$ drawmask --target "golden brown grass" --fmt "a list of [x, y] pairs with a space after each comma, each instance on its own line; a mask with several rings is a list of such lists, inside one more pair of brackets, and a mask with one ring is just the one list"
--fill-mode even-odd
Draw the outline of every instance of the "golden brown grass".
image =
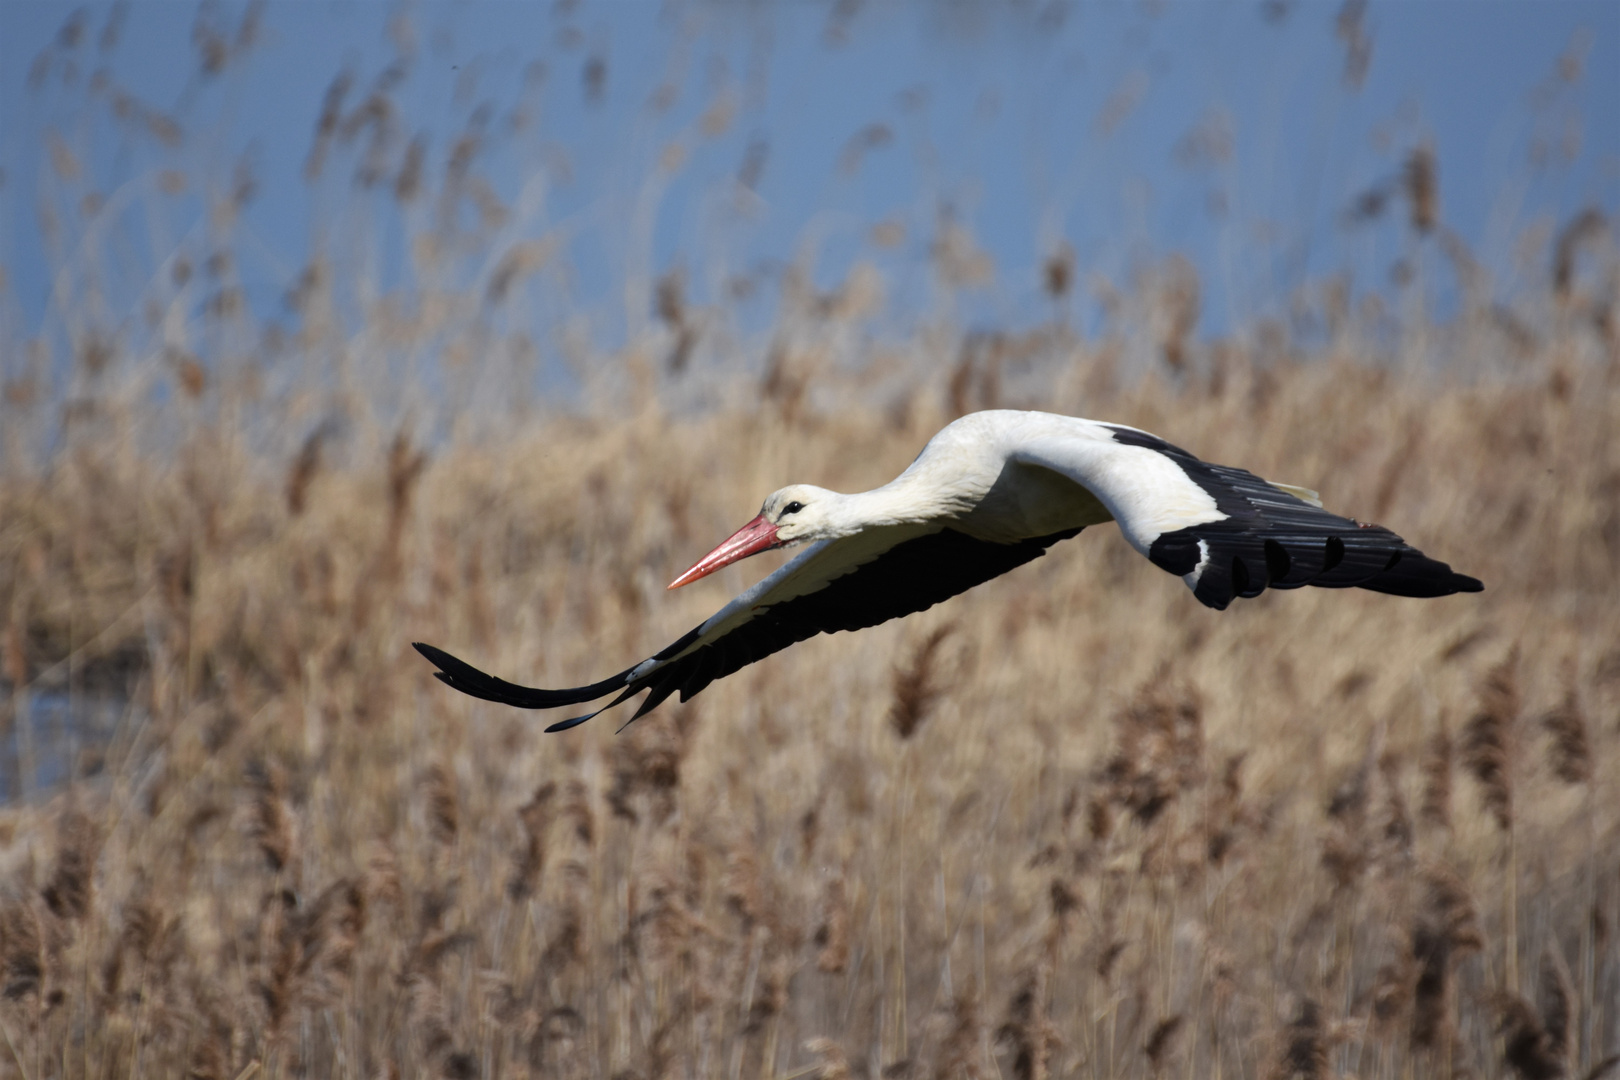
[[896, 410], [762, 406], [681, 418], [649, 409], [629, 420], [541, 419], [498, 444], [418, 447], [403, 433], [324, 457], [305, 443], [275, 469], [205, 423], [172, 456], [130, 454], [117, 438], [76, 441], [42, 469], [8, 472], [0, 491], [11, 710], [53, 685], [78, 693], [131, 680], [128, 714], [101, 766], [51, 797], [5, 810], [0, 1069], [28, 1076], [263, 1075], [1008, 1076], [1578, 1075], [1616, 1051], [1620, 882], [1620, 648], [1618, 368], [1571, 330], [1564, 380], [1398, 376], [1337, 356], [1270, 366], [1229, 359], [1221, 383], [1104, 380], [1101, 350], [1072, 344], [1044, 405], [1157, 429], [1205, 456], [1319, 488], [1332, 506], [1381, 521], [1487, 583], [1486, 593], [1428, 602], [1306, 589], [1209, 613], [1102, 527], [1006, 578], [908, 621], [804, 643], [615, 735], [612, 719], [546, 738], [532, 716], [476, 702], [439, 687], [407, 643], [421, 637], [533, 684], [576, 684], [661, 646], [766, 568], [761, 559], [674, 595], [661, 584], [784, 481], [863, 489], [894, 474], [945, 418], [947, 372]]

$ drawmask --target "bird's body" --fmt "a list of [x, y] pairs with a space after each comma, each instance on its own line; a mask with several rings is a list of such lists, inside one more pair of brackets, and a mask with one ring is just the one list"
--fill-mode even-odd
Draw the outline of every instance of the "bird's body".
[[[970, 414], [942, 428], [900, 477], [867, 493], [843, 494], [801, 484], [768, 496], [760, 515], [671, 584], [675, 588], [753, 553], [787, 545], [807, 544], [802, 552], [660, 653], [597, 684], [565, 690], [538, 690], [498, 680], [431, 646], [417, 644], [445, 683], [472, 696], [525, 708], [551, 709], [616, 695], [606, 708], [649, 689], [633, 720], [678, 691], [684, 701], [718, 678], [814, 634], [863, 628], [921, 610], [1042, 555], [1051, 544], [1113, 519], [1134, 549], [1184, 581], [1204, 605], [1223, 610], [1235, 596], [1254, 597], [1266, 588], [1357, 587], [1404, 596], [1430, 597], [1480, 590], [1480, 583], [1428, 558], [1392, 532], [1326, 512], [1311, 491], [1268, 483], [1242, 470], [1211, 464], [1138, 429], [1047, 413], [998, 410]], [[551, 726], [557, 731], [588, 719], [593, 713]]]

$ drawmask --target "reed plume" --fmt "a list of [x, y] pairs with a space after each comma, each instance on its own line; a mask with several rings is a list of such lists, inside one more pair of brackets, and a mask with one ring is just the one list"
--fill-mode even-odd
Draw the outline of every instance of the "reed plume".
[[945, 688], [938, 680], [935, 669], [938, 649], [955, 630], [955, 624], [947, 624], [934, 630], [916, 647], [908, 664], [895, 670], [892, 683], [892, 699], [888, 716], [891, 728], [901, 740], [909, 740], [926, 720]]
[[1512, 769], [1517, 751], [1515, 735], [1521, 706], [1517, 672], [1519, 651], [1515, 648], [1505, 659], [1488, 672], [1479, 692], [1480, 708], [1463, 729], [1459, 749], [1462, 763], [1481, 785], [1487, 806], [1504, 832], [1511, 831], [1513, 823], [1513, 790]]
[[1555, 776], [1567, 784], [1580, 784], [1590, 782], [1593, 774], [1593, 754], [1587, 719], [1581, 707], [1576, 689], [1572, 686], [1567, 690], [1562, 703], [1542, 716], [1542, 725], [1549, 736], [1548, 762]]
[[297, 856], [297, 844], [292, 815], [284, 799], [285, 777], [283, 770], [272, 762], [256, 759], [247, 764], [246, 780], [253, 793], [250, 831], [271, 870], [278, 873], [290, 867]]
[[1271, 1080], [1324, 1080], [1328, 1076], [1327, 1039], [1321, 1007], [1312, 999], [1307, 997], [1301, 1000], [1293, 1017], [1286, 1027], [1281, 1048], [1276, 1061], [1268, 1074]]

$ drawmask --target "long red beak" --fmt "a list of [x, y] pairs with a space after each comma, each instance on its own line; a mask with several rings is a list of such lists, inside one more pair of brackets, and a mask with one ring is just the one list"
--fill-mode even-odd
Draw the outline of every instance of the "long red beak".
[[743, 527], [678, 577], [667, 588], [674, 589], [702, 578], [734, 562], [780, 545], [777, 539], [777, 528], [761, 514]]

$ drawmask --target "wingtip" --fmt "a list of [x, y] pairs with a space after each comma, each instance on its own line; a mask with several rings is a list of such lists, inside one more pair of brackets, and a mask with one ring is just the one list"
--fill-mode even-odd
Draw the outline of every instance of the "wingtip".
[[595, 716], [598, 712], [593, 712], [588, 714], [568, 719], [551, 724], [544, 729], [544, 733], [556, 733], [566, 731], [587, 721]]

